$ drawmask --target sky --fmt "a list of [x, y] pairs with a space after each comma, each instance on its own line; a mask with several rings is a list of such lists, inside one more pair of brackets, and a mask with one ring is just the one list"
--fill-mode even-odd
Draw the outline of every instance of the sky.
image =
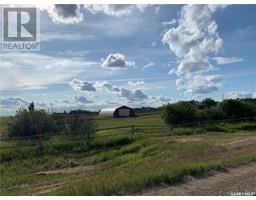
[[49, 111], [60, 111], [74, 109], [98, 110], [107, 107], [126, 105], [133, 107], [150, 106], [155, 107], [181, 100], [201, 100], [208, 97], [218, 100], [229, 98], [256, 98], [256, 5], [74, 5], [44, 5], [40, 7], [40, 51], [35, 52], [0, 52], [0, 115], [12, 115], [20, 107], [26, 107], [31, 101], [35, 102], [36, 107], [45, 109]]

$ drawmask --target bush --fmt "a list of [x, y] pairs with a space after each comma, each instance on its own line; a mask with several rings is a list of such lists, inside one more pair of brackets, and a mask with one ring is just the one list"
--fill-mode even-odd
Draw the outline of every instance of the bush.
[[76, 114], [68, 114], [70, 115], [69, 117], [68, 124], [69, 130], [71, 134], [82, 134], [86, 136], [88, 138], [92, 137], [96, 132], [96, 125], [95, 121], [89, 118], [85, 115], [84, 114], [80, 114], [74, 113]]
[[248, 117], [251, 117], [256, 115], [255, 110], [255, 108], [253, 104], [249, 103], [246, 102], [238, 99], [234, 100], [235, 99], [228, 99], [230, 100], [225, 100], [220, 104], [221, 108], [226, 115], [230, 118]]
[[179, 102], [177, 103], [164, 105], [163, 108], [162, 118], [163, 118], [166, 124], [171, 125], [175, 125], [183, 123], [195, 122], [197, 119], [196, 114], [196, 110], [187, 102]]
[[30, 136], [47, 133], [51, 131], [53, 127], [53, 121], [51, 115], [46, 112], [47, 111], [41, 110], [36, 110], [34, 109], [34, 105], [32, 102], [27, 109], [19, 109], [16, 113], [16, 114], [8, 125], [9, 133], [7, 134], [11, 137], [16, 136]]
[[199, 121], [212, 120], [221, 120], [227, 118], [227, 117], [223, 111], [220, 107], [212, 107], [202, 110], [198, 111], [198, 119]]
[[217, 106], [217, 102], [214, 100], [210, 98], [207, 98], [203, 100], [202, 103], [204, 107], [205, 108], [209, 108]]

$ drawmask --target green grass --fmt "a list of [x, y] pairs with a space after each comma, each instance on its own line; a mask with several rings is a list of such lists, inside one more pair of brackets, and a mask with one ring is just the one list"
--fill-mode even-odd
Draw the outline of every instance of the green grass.
[[[142, 114], [134, 118], [108, 118], [96, 117], [100, 129], [119, 126], [135, 125], [136, 131], [132, 136], [129, 128], [125, 129], [106, 130], [97, 132], [96, 136], [91, 142], [86, 142], [83, 137], [61, 136], [54, 136], [44, 141], [41, 149], [38, 145], [14, 149], [3, 149], [0, 153], [1, 187], [1, 195], [123, 195], [132, 194], [146, 187], [162, 184], [171, 184], [181, 180], [187, 175], [201, 175], [210, 170], [217, 170], [226, 167], [256, 161], [256, 150], [255, 146], [256, 134], [256, 121], [249, 121], [230, 123], [203, 124], [199, 127], [183, 127], [170, 129], [163, 124], [159, 112], [145, 115]], [[1, 147], [10, 145], [27, 144], [23, 141], [1, 141]], [[46, 175], [37, 172], [55, 172], [60, 169], [59, 173], [53, 173]], [[70, 170], [70, 173], [62, 172], [63, 169]], [[3, 127], [9, 122], [6, 118]], [[156, 128], [144, 126], [156, 126]]]
[[0, 136], [6, 136], [7, 135], [7, 131], [6, 131], [8, 123], [10, 119], [10, 117], [0, 117]]
[[147, 125], [164, 127], [165, 126], [163, 121], [160, 116], [160, 113], [158, 112], [154, 112], [150, 114], [144, 114], [142, 113], [138, 114], [138, 117], [126, 118], [119, 118], [105, 117], [97, 116], [96, 119], [98, 123], [98, 128], [101, 129], [109, 127], [123, 126], [132, 125], [139, 126], [143, 126]]

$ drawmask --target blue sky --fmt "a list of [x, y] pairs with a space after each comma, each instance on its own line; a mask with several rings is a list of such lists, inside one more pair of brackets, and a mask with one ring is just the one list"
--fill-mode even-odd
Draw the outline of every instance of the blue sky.
[[103, 5], [99, 6], [91, 5], [84, 5], [59, 6], [49, 5], [40, 8], [40, 20], [41, 48], [39, 52], [11, 52], [5, 53], [1, 52], [0, 62], [1, 76], [1, 115], [13, 114], [18, 107], [26, 106], [29, 102], [34, 101], [38, 107], [50, 110], [60, 110], [76, 108], [82, 108], [93, 110], [124, 104], [135, 107], [144, 106], [159, 106], [164, 103], [194, 99], [200, 100], [206, 97], [211, 97], [217, 100], [224, 98], [234, 98], [255, 97], [256, 93], [256, 5], [210, 5], [151, 5], [147, 6], [135, 5]]

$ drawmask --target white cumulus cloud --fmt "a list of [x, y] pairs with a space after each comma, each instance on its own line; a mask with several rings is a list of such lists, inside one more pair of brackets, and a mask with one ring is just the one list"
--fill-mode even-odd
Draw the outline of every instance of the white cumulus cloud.
[[52, 5], [45, 5], [41, 7], [41, 9], [47, 11], [49, 16], [50, 17], [51, 17], [53, 22], [58, 23], [72, 24], [81, 22], [83, 19], [83, 11], [82, 13], [83, 6], [76, 4], [54, 4]]
[[96, 89], [93, 84], [93, 83], [88, 82], [86, 81], [82, 81], [77, 79], [73, 79], [73, 80], [69, 82], [69, 84], [74, 90], [79, 91], [96, 91]]
[[141, 101], [145, 99], [147, 99], [147, 95], [142, 92], [142, 91], [138, 89], [134, 90], [126, 89], [128, 88], [121, 88], [120, 97], [124, 97], [129, 100], [132, 101]]
[[196, 75], [190, 78], [180, 78], [176, 80], [176, 83], [177, 89], [183, 91], [188, 94], [207, 93], [214, 92], [212, 91], [217, 91], [222, 85], [222, 80], [221, 76], [217, 75], [203, 75], [205, 76], [200, 75]]
[[88, 99], [87, 97], [81, 96], [77, 96], [79, 97], [75, 96], [74, 98], [77, 104], [78, 103], [86, 104], [89, 103], [87, 104], [93, 103], [93, 101]]
[[178, 66], [172, 69], [168, 74], [175, 74], [179, 77], [176, 82], [177, 88], [180, 90], [190, 93], [208, 93], [217, 90], [221, 85], [221, 78], [217, 75], [202, 75], [202, 74], [215, 68], [211, 63], [210, 55], [219, 53], [223, 46], [223, 39], [219, 35], [217, 30], [218, 26], [213, 18], [213, 14], [219, 9], [226, 7], [221, 5], [186, 5], [182, 7], [179, 17], [179, 19], [171, 21], [171, 24], [178, 24], [173, 26], [163, 35], [162, 42], [168, 45], [171, 51], [178, 59]]
[[134, 86], [140, 86], [145, 84], [145, 82], [143, 81], [128, 81], [128, 84]]
[[[110, 92], [112, 94], [116, 97], [121, 97], [126, 99], [130, 101], [141, 101], [148, 98], [148, 96], [140, 89], [139, 88], [134, 90], [117, 86], [110, 83], [106, 81], [102, 82], [98, 82], [92, 83], [87, 82], [76, 79], [74, 79], [68, 84], [71, 85], [73, 89], [81, 92], [82, 91], [100, 91], [98, 90]], [[142, 84], [142, 82], [138, 82], [136, 83]]]
[[103, 82], [102, 87], [104, 89], [112, 93], [116, 96], [125, 98], [130, 101], [141, 101], [147, 98], [147, 96], [143, 91], [139, 89], [133, 90], [126, 88], [120, 87], [113, 85], [112, 84], [107, 82]]
[[119, 87], [107, 82], [104, 82], [102, 86], [102, 88], [110, 92], [120, 92], [121, 88], [120, 90], [120, 87]]
[[108, 68], [112, 69], [125, 68], [130, 67], [135, 65], [135, 62], [133, 61], [127, 61], [124, 55], [119, 53], [112, 53], [114, 54], [110, 54], [105, 58], [107, 59], [102, 59], [102, 66]]
[[209, 70], [212, 66], [209, 61], [208, 56], [209, 53], [217, 53], [221, 49], [223, 44], [223, 40], [219, 36], [217, 30], [217, 25], [212, 16], [212, 12], [208, 6], [209, 5], [187, 5], [182, 8], [181, 12], [181, 16], [178, 22], [178, 26], [170, 28], [163, 36], [162, 41], [164, 44], [168, 44], [170, 49], [180, 60], [180, 62], [175, 73], [180, 76], [189, 75], [195, 72], [200, 72]]
[[147, 5], [124, 4], [89, 4], [83, 6], [92, 13], [94, 14], [99, 13], [104, 13], [104, 14], [116, 17], [126, 16], [132, 13], [133, 10], [143, 11], [146, 6]]

